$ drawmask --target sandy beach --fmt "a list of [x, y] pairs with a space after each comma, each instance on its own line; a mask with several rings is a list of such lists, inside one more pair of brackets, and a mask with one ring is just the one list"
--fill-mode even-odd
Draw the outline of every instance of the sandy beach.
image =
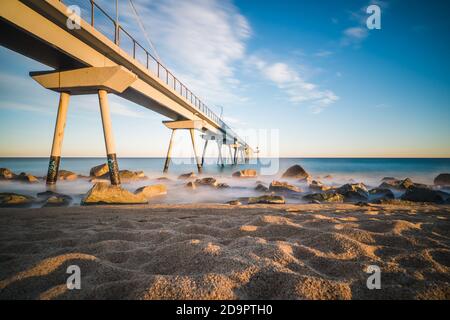
[[[24, 209], [0, 208], [0, 299], [347, 299], [450, 299], [450, 205], [395, 205], [313, 204], [281, 205], [244, 205], [238, 207], [220, 204], [181, 205], [103, 206]], [[66, 270], [69, 265], [79, 265], [81, 272], [81, 290], [68, 290], [66, 284], [67, 276]], [[378, 265], [381, 270], [381, 290], [369, 290], [365, 283], [370, 274], [366, 273], [368, 265]]]

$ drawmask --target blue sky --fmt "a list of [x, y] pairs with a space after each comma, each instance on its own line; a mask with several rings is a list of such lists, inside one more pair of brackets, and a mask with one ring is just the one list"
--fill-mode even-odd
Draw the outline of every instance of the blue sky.
[[[225, 120], [235, 129], [277, 130], [279, 139], [277, 146], [282, 157], [450, 157], [450, 63], [449, 20], [450, 5], [448, 1], [298, 1], [214, 0], [208, 1], [134, 0], [148, 32], [164, 63], [215, 110], [220, 113], [218, 106], [223, 106]], [[28, 72], [48, 68], [2, 47], [0, 53], [0, 156], [49, 156], [59, 95], [42, 88], [29, 78]], [[110, 94], [112, 117], [118, 156], [164, 156], [171, 132], [160, 123], [165, 117]], [[62, 156], [104, 156], [104, 145], [97, 96], [72, 97], [70, 104]], [[144, 44], [144, 39], [126, 1], [121, 0], [121, 22]], [[378, 4], [381, 8], [381, 30], [367, 30], [365, 9], [371, 4]], [[190, 147], [187, 132], [178, 136], [177, 145]], [[178, 156], [190, 156], [190, 149], [178, 148]], [[99, 1], [100, 5], [109, 6], [109, 1]], [[213, 156], [216, 150], [211, 148], [208, 155]]]

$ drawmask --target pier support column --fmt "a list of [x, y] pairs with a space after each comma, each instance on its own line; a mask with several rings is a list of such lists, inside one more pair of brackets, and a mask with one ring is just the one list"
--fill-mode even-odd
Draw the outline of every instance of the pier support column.
[[175, 133], [176, 129], [173, 129], [171, 135], [168, 148], [167, 155], [165, 161], [164, 168], [163, 172], [166, 173], [168, 172], [169, 165], [171, 158], [171, 152], [172, 148], [173, 140]]
[[51, 151], [51, 155], [49, 161], [48, 171], [46, 181], [46, 185], [51, 185], [55, 184], [58, 178], [58, 174], [60, 162], [62, 145], [64, 135], [64, 131], [66, 123], [67, 113], [70, 95], [65, 92], [61, 92], [60, 97], [55, 127], [52, 147]]
[[233, 161], [234, 165], [237, 165], [237, 147], [234, 147], [234, 160]]
[[221, 141], [219, 140], [217, 140], [218, 150], [218, 165], [221, 165], [219, 166], [224, 167], [224, 163], [222, 155], [222, 145], [223, 145]]
[[233, 158], [231, 145], [228, 145], [229, 149], [230, 159], [230, 163], [232, 166], [233, 162]]
[[202, 155], [201, 166], [203, 167], [204, 164], [204, 160], [205, 156], [208, 143], [209, 140], [207, 139], [206, 138], [205, 143]]
[[115, 146], [110, 115], [110, 112], [106, 90], [100, 89], [98, 93], [101, 115], [104, 135], [109, 171], [111, 183], [113, 185], [120, 185], [119, 167], [117, 162]]
[[190, 130], [190, 134], [193, 148], [195, 158], [199, 174], [200, 172], [201, 174], [202, 170], [201, 165], [197, 156], [197, 154], [195, 142], [194, 129], [192, 128], [188, 130]]

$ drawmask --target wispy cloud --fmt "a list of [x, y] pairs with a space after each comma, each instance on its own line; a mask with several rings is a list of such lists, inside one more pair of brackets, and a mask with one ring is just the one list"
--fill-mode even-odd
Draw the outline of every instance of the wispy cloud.
[[320, 113], [325, 108], [338, 100], [339, 98], [333, 91], [320, 89], [318, 85], [309, 82], [302, 78], [296, 69], [284, 62], [276, 62], [270, 63], [256, 56], [252, 56], [249, 60], [249, 63], [259, 70], [264, 77], [269, 80], [285, 93], [288, 97], [289, 101], [295, 104], [305, 104], [309, 106], [314, 113]]

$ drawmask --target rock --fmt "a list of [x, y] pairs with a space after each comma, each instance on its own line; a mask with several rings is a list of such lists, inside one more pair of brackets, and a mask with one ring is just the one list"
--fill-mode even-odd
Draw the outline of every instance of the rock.
[[381, 189], [387, 189], [385, 188], [400, 190], [405, 190], [416, 184], [409, 178], [405, 178], [407, 179], [401, 180], [396, 179], [390, 180], [388, 179], [382, 183], [379, 187]]
[[248, 200], [248, 204], [285, 204], [285, 200], [283, 196], [271, 195], [262, 195], [264, 196], [254, 197], [250, 197]]
[[367, 201], [369, 197], [369, 194], [367, 189], [365, 185], [361, 183], [357, 183], [355, 184], [346, 184], [336, 189], [336, 192], [344, 196], [346, 202], [347, 201]]
[[310, 201], [327, 202], [333, 202], [342, 203], [344, 200], [344, 196], [338, 193], [334, 192], [326, 192], [324, 193], [317, 193], [306, 195], [302, 198], [305, 200]]
[[155, 180], [160, 181], [164, 181], [171, 182], [172, 180], [167, 177], [160, 177]]
[[331, 179], [334, 178], [330, 175], [326, 175], [322, 178], [325, 179]]
[[13, 193], [0, 193], [0, 207], [27, 207], [31, 206], [35, 199], [34, 198], [30, 196]]
[[389, 182], [387, 183], [392, 182], [399, 181], [399, 180], [393, 177], [385, 177], [380, 180], [383, 182]]
[[294, 179], [307, 180], [305, 179], [309, 178], [309, 174], [299, 165], [294, 165], [289, 168], [283, 173], [282, 178], [287, 178]]
[[83, 205], [100, 204], [144, 204], [148, 203], [147, 199], [142, 195], [136, 195], [126, 190], [119, 186], [114, 186], [107, 183], [96, 183], [88, 192], [83, 199], [82, 202]]
[[441, 173], [443, 174], [439, 174], [434, 180], [434, 184], [440, 186], [450, 186], [450, 173]]
[[299, 188], [293, 185], [286, 183], [287, 182], [272, 181], [272, 182], [269, 187], [269, 191], [271, 192], [290, 193], [299, 193], [303, 191]]
[[407, 189], [405, 193], [402, 195], [401, 199], [406, 201], [419, 202], [425, 202], [438, 203], [443, 204], [450, 196], [450, 194], [440, 191], [433, 190], [428, 188], [414, 187], [410, 187], [412, 188]]
[[23, 182], [30, 183], [37, 183], [40, 181], [36, 177], [30, 174], [28, 174], [24, 172], [23, 172], [19, 174], [21, 175], [16, 176], [16, 180]]
[[231, 188], [230, 187], [227, 183], [218, 183], [216, 186], [216, 188], [221, 189]]
[[242, 205], [242, 203], [238, 200], [230, 200], [232, 201], [228, 201], [227, 204], [231, 205], [236, 206]]
[[58, 178], [59, 180], [63, 180], [72, 181], [77, 179], [78, 177], [79, 176], [75, 173], [70, 171], [64, 170], [59, 170], [58, 174]]
[[321, 182], [314, 180], [310, 183], [309, 187], [311, 190], [320, 191], [326, 191], [331, 189], [331, 187], [323, 185]]
[[90, 176], [93, 177], [99, 177], [104, 176], [104, 175], [109, 173], [109, 168], [107, 164], [105, 163], [106, 164], [101, 164], [94, 167], [90, 169]]
[[10, 180], [15, 178], [16, 176], [10, 169], [4, 168], [0, 168], [0, 180]]
[[182, 174], [177, 178], [180, 179], [185, 179], [196, 178], [196, 176], [194, 172], [190, 172], [188, 173]]
[[189, 182], [185, 185], [188, 189], [189, 188], [195, 190], [197, 187], [195, 183], [196, 182], [191, 181]]
[[142, 196], [147, 199], [155, 196], [159, 196], [167, 194], [167, 188], [165, 185], [159, 184], [155, 184], [157, 185], [151, 185], [138, 188], [134, 193], [139, 196], [143, 195]]
[[[141, 171], [119, 170], [119, 175], [121, 182], [125, 182], [141, 180], [147, 179], [147, 177], [145, 176], [143, 171], [142, 171]], [[109, 172], [99, 177], [98, 178], [108, 181], [110, 177]]]
[[195, 183], [199, 185], [206, 186], [211, 186], [216, 187], [217, 185], [217, 180], [215, 178], [209, 177], [205, 177], [207, 178], [197, 179], [196, 178]]
[[255, 187], [256, 192], [257, 191], [264, 192], [269, 192], [269, 188], [264, 185], [260, 183]]
[[372, 202], [377, 202], [395, 199], [395, 196], [393, 192], [389, 189], [374, 188], [369, 191], [369, 197]]
[[62, 194], [51, 191], [46, 191], [37, 194], [37, 197], [42, 200], [43, 198], [44, 202], [44, 207], [64, 206], [68, 206], [71, 202], [73, 198], [68, 195]]
[[233, 177], [244, 178], [256, 177], [257, 175], [257, 171], [254, 169], [244, 169], [246, 170], [241, 170], [233, 173], [232, 175]]

